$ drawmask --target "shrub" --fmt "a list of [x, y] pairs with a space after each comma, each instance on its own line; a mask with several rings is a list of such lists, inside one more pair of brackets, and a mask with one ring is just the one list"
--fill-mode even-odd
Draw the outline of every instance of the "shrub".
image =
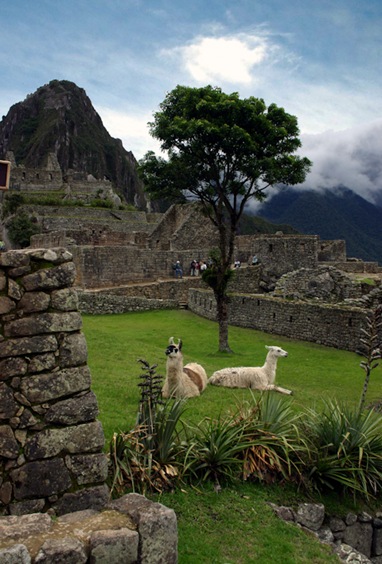
[[299, 432], [299, 424], [302, 413], [296, 413], [292, 406], [292, 401], [288, 398], [282, 398], [271, 392], [256, 397], [252, 394], [252, 402], [248, 402], [241, 407], [236, 418], [237, 424], [243, 424], [249, 444], [242, 454], [243, 460], [243, 479], [255, 479], [269, 483], [273, 483], [282, 479], [297, 481], [301, 479], [299, 465], [301, 458], [306, 452], [307, 447]]
[[40, 229], [36, 221], [24, 212], [20, 212], [7, 221], [6, 228], [7, 228], [9, 237], [13, 244], [22, 248], [29, 246], [30, 242], [30, 237], [35, 234], [39, 233]]
[[184, 409], [184, 401], [173, 401], [161, 402], [162, 377], [155, 372], [156, 366], [151, 366], [144, 360], [140, 360], [144, 374], [140, 377], [142, 381], [139, 385], [141, 389], [141, 396], [137, 418], [137, 423], [131, 431], [127, 432], [114, 433], [109, 450], [110, 462], [111, 490], [113, 494], [121, 495], [127, 489], [144, 494], [155, 491], [160, 492], [167, 489], [172, 489], [180, 476], [178, 458], [180, 440], [178, 435], [177, 426]]
[[311, 409], [307, 411], [303, 428], [309, 444], [309, 459], [304, 461], [304, 469], [311, 484], [318, 490], [338, 490], [355, 494], [359, 492], [366, 497], [379, 493], [382, 485], [382, 417], [373, 411], [361, 411], [357, 408], [340, 404], [336, 401], [328, 400], [325, 404], [324, 411], [319, 413]]

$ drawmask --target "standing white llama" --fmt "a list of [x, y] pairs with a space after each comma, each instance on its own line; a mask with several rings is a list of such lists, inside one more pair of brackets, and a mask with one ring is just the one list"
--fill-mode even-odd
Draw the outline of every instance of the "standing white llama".
[[209, 381], [210, 384], [227, 387], [238, 388], [248, 388], [260, 390], [272, 390], [289, 395], [294, 393], [287, 389], [274, 385], [276, 375], [277, 361], [279, 357], [287, 357], [288, 353], [279, 347], [275, 346], [266, 346], [268, 353], [263, 367], [241, 367], [225, 368], [214, 372]]
[[177, 346], [174, 342], [174, 337], [169, 338], [169, 344], [165, 352], [167, 356], [166, 371], [166, 378], [162, 390], [162, 394], [164, 398], [168, 398], [173, 397], [179, 399], [183, 399], [198, 396], [207, 387], [207, 375], [204, 368], [199, 363], [192, 362], [183, 367], [182, 342], [179, 338]]

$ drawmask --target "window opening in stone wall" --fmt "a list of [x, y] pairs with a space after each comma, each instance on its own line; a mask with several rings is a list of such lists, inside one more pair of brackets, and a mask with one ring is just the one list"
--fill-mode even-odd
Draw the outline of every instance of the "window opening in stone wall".
[[273, 245], [271, 242], [269, 245], [269, 252], [273, 252]]
[[53, 180], [53, 176], [52, 173], [49, 173], [49, 180], [52, 181]]
[[36, 173], [36, 178], [38, 181], [39, 177], [39, 173]]
[[351, 322], [353, 321], [352, 318], [349, 318], [348, 322], [348, 326], [351, 327], [352, 327], [353, 323]]
[[257, 305], [260, 306], [260, 300], [257, 300]]
[[273, 311], [273, 317], [272, 315], [273, 319], [274, 321], [276, 319], [276, 315]]
[[22, 178], [24, 181], [26, 177], [26, 173], [24, 171], [22, 174]]
[[246, 303], [245, 302], [245, 298], [242, 298], [242, 304]]
[[289, 322], [293, 322], [293, 318], [291, 315], [289, 318]]

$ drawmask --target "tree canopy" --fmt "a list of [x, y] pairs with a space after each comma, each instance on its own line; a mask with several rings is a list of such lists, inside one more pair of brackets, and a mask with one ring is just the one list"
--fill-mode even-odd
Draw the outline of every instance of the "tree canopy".
[[140, 163], [140, 171], [147, 191], [153, 199], [163, 199], [175, 202], [195, 200], [200, 202], [206, 214], [217, 228], [219, 235], [219, 261], [214, 263], [215, 272], [213, 289], [217, 302], [219, 329], [219, 350], [228, 350], [228, 316], [227, 312], [226, 275], [232, 264], [235, 236], [239, 220], [248, 201], [253, 198], [261, 200], [266, 196], [265, 192], [270, 186], [293, 185], [303, 182], [311, 164], [308, 159], [294, 154], [301, 145], [297, 119], [275, 104], [267, 107], [263, 99], [252, 97], [241, 99], [238, 93], [224, 94], [220, 88], [209, 86], [194, 88], [179, 85], [168, 93], [150, 125], [150, 134], [161, 142], [161, 150], [168, 153], [168, 159], [158, 157], [152, 152], [147, 153]]

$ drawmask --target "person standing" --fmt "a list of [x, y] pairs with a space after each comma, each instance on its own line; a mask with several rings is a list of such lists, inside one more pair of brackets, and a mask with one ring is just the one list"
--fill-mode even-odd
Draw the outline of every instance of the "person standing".
[[179, 259], [175, 264], [175, 277], [178, 278], [182, 278], [183, 276], [183, 271]]

